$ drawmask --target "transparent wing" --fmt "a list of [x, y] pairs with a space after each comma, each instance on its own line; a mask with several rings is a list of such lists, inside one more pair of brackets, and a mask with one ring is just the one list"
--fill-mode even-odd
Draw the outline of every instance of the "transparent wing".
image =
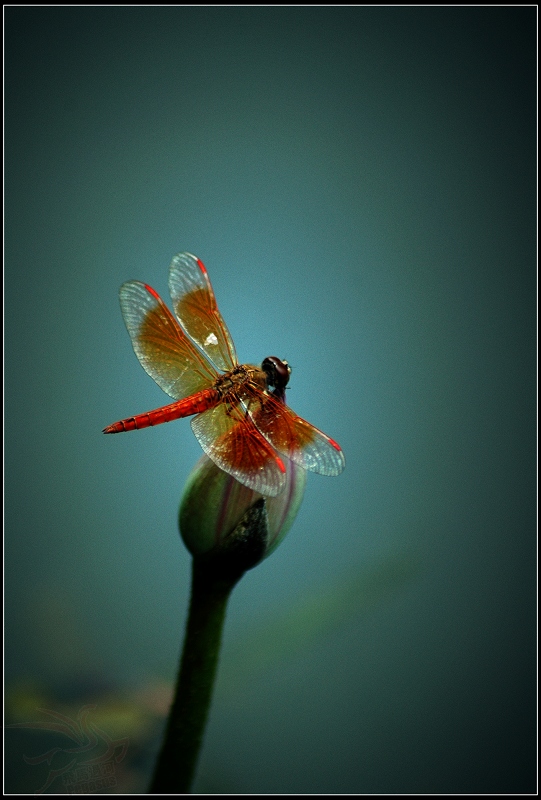
[[323, 475], [334, 476], [340, 474], [345, 466], [345, 458], [340, 446], [332, 439], [296, 414], [282, 402], [272, 396], [246, 386], [243, 390], [243, 400], [256, 427], [269, 443], [278, 451], [305, 469]]
[[238, 364], [234, 345], [226, 325], [218, 309], [213, 290], [206, 269], [201, 261], [189, 253], [181, 253], [174, 257], [170, 266], [169, 277], [169, 287], [175, 314], [182, 327], [198, 346], [202, 348], [207, 356], [218, 369], [228, 371]]
[[193, 431], [205, 453], [223, 470], [251, 489], [267, 496], [276, 496], [284, 489], [286, 482], [286, 467], [269, 443], [259, 432], [241, 406], [228, 407], [224, 402], [217, 406], [194, 417], [191, 421]]
[[208, 387], [216, 378], [218, 374], [181, 329], [177, 321], [155, 291], [146, 284], [136, 281], [130, 281], [123, 284], [120, 289], [120, 303], [123, 316], [135, 352], [144, 369], [168, 395], [175, 399], [181, 399]]

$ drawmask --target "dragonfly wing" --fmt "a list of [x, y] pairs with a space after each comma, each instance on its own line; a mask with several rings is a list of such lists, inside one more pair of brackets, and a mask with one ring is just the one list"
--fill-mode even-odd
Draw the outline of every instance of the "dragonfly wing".
[[177, 321], [155, 291], [146, 284], [136, 281], [130, 281], [123, 284], [120, 289], [120, 304], [124, 320], [132, 342], [133, 348], [143, 368], [170, 397], [177, 399], [181, 399], [208, 387], [217, 377], [217, 373], [181, 329]]
[[266, 496], [276, 496], [284, 489], [286, 481], [286, 468], [282, 460], [268, 442], [256, 428], [241, 406], [228, 406], [223, 403], [194, 417], [190, 422], [195, 435], [204, 451], [220, 468], [248, 487]]
[[340, 474], [345, 466], [345, 458], [340, 446], [333, 440], [311, 424], [297, 415], [281, 401], [270, 395], [247, 387], [244, 400], [254, 424], [260, 432], [275, 449], [305, 469], [323, 475], [334, 476]]
[[181, 253], [174, 257], [170, 266], [169, 277], [169, 287], [175, 314], [182, 327], [219, 370], [228, 371], [238, 364], [234, 345], [226, 325], [218, 309], [214, 293], [206, 269], [201, 261], [189, 253]]

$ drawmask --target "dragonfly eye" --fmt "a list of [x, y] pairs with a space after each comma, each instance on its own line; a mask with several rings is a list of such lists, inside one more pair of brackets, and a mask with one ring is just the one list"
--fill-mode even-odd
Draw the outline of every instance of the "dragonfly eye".
[[264, 359], [262, 363], [262, 370], [266, 373], [269, 386], [274, 386], [278, 391], [283, 391], [288, 383], [291, 372], [291, 368], [287, 362], [273, 356]]

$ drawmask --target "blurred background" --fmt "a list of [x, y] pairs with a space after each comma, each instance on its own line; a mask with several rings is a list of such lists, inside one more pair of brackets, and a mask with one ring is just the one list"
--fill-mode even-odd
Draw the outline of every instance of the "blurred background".
[[[51, 720], [69, 719], [80, 732], [86, 719], [128, 750], [116, 761], [113, 791], [144, 793], [154, 761], [178, 660], [188, 597], [190, 560], [178, 536], [176, 515], [185, 479], [201, 453], [187, 420], [121, 436], [102, 436], [105, 424], [164, 404], [168, 399], [139, 366], [121, 318], [117, 289], [126, 279], [143, 279], [168, 301], [167, 272], [173, 254], [187, 250], [204, 260], [242, 362], [277, 354], [294, 366], [288, 404], [342, 444], [347, 468], [337, 479], [311, 475], [298, 519], [279, 549], [238, 584], [229, 606], [218, 682], [194, 791], [220, 793], [534, 793], [536, 766], [536, 8], [532, 7], [223, 7], [7, 7], [5, 11], [5, 223], [5, 601], [7, 722], [45, 725], [6, 730], [6, 791], [63, 792], [69, 742]], [[55, 746], [59, 751], [50, 765], [39, 757]]]

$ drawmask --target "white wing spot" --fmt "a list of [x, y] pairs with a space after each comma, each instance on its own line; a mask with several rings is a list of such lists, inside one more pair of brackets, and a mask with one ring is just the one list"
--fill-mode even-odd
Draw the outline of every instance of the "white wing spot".
[[211, 345], [216, 345], [218, 344], [218, 340], [215, 334], [214, 333], [210, 333], [204, 341], [204, 345], [206, 346]]

